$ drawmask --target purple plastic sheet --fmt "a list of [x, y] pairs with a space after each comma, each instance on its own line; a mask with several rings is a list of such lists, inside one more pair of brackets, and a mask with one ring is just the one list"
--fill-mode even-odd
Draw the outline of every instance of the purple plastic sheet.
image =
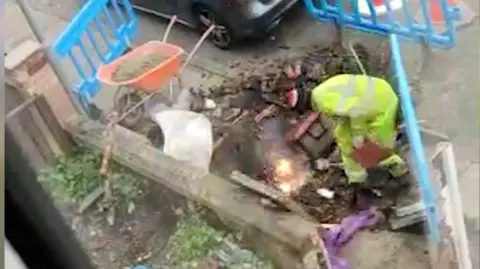
[[331, 265], [331, 269], [350, 269], [349, 265], [346, 259], [342, 258], [340, 255], [340, 250], [353, 236], [358, 231], [370, 227], [376, 224], [380, 219], [376, 209], [375, 208], [371, 208], [350, 215], [344, 218], [340, 224], [329, 229], [325, 232], [322, 238], [327, 252], [328, 259]]

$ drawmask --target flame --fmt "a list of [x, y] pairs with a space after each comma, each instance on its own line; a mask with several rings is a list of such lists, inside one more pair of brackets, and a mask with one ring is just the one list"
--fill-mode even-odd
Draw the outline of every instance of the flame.
[[277, 186], [283, 193], [287, 193], [287, 194], [292, 192], [293, 190], [293, 185], [288, 182], [281, 182], [283, 183], [279, 183]]
[[288, 194], [292, 193], [295, 189], [297, 179], [296, 178], [297, 174], [293, 166], [292, 160], [286, 159], [285, 158], [277, 160], [274, 169], [274, 180], [278, 189], [279, 189], [284, 193]]
[[284, 159], [280, 159], [276, 165], [275, 168], [275, 176], [278, 177], [285, 177], [292, 176], [293, 174], [292, 162], [290, 160]]

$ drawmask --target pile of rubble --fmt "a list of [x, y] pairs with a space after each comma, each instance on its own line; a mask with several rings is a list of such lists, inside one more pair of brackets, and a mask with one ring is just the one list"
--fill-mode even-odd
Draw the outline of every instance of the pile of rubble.
[[[299, 83], [304, 83], [303, 87], [312, 88], [331, 76], [346, 73], [360, 74], [365, 73], [381, 77], [389, 77], [387, 56], [371, 55], [363, 45], [354, 44], [351, 50], [341, 47], [318, 48], [299, 59], [280, 62], [262, 74], [251, 74], [240, 78], [236, 81], [225, 82], [222, 86], [204, 91], [203, 95], [217, 102], [217, 109], [203, 112], [211, 119], [215, 126], [216, 137], [225, 137], [229, 131], [234, 133], [228, 143], [223, 141], [226, 153], [218, 153], [219, 149], [214, 148], [214, 155], [221, 154], [221, 166], [228, 166], [226, 162], [233, 161], [232, 169], [238, 169], [252, 178], [275, 185], [271, 178], [271, 171], [275, 169], [276, 163], [272, 161], [264, 154], [282, 150], [284, 156], [278, 159], [286, 159], [305, 170], [306, 179], [296, 191], [286, 190], [305, 210], [321, 223], [337, 223], [349, 213], [349, 205], [353, 195], [340, 169], [331, 169], [321, 172], [310, 169], [312, 160], [319, 157], [326, 158], [335, 154], [335, 146], [331, 133], [331, 126], [326, 119], [317, 116], [311, 125], [310, 133], [317, 133], [308, 138], [298, 137], [303, 147], [297, 147], [288, 139], [288, 135], [306, 121], [311, 115], [301, 115], [284, 107], [284, 92]], [[275, 136], [275, 146], [265, 144], [265, 140], [262, 136]], [[274, 135], [269, 125], [279, 125]], [[224, 158], [229, 155], [237, 155], [237, 158]], [[235, 124], [242, 127], [236, 128], [229, 126]], [[282, 189], [281, 184], [275, 187]], [[323, 142], [319, 137], [325, 137]], [[297, 152], [294, 154], [285, 152]]]

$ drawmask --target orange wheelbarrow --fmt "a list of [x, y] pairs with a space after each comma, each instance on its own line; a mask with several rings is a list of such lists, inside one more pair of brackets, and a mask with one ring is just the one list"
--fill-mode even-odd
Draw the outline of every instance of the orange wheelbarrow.
[[[188, 64], [200, 46], [216, 27], [213, 25], [205, 31], [190, 53], [186, 53], [184, 49], [180, 47], [166, 42], [170, 31], [178, 17], [173, 16], [170, 21], [162, 40], [148, 42], [133, 48], [124, 55], [106, 65], [100, 67], [96, 75], [98, 80], [105, 84], [118, 87], [114, 97], [114, 109], [118, 114], [116, 122], [128, 128], [135, 128], [144, 118], [146, 102], [151, 99], [154, 95], [162, 93], [164, 87], [168, 84], [169, 92], [169, 97], [167, 101], [173, 99], [174, 78], [176, 79], [177, 87], [182, 88], [180, 77], [181, 72]], [[145, 70], [140, 74], [133, 78], [120, 81], [114, 79], [114, 74], [119, 67], [139, 57], [143, 57], [148, 55], [157, 56], [162, 56], [163, 61]], [[182, 56], [186, 54], [188, 55], [182, 65]], [[126, 93], [120, 94], [121, 90], [126, 90]]]

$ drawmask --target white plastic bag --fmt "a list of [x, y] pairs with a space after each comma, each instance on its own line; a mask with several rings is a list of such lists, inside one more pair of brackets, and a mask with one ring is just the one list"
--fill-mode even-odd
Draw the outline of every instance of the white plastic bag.
[[155, 114], [152, 118], [162, 129], [164, 136], [164, 153], [176, 159], [184, 161], [203, 170], [206, 173], [208, 173], [213, 149], [213, 142], [212, 125], [208, 118], [201, 114], [189, 111], [172, 109], [161, 111]]

